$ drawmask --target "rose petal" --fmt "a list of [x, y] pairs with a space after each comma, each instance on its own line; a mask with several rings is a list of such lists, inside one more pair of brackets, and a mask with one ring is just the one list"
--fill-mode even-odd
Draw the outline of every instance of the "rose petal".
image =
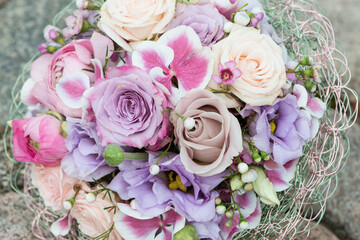
[[113, 53], [114, 49], [114, 45], [112, 41], [107, 37], [97, 32], [93, 32], [92, 36], [90, 40], [93, 46], [94, 58], [99, 60], [101, 64], [99, 65], [105, 65], [106, 53], [109, 58]]

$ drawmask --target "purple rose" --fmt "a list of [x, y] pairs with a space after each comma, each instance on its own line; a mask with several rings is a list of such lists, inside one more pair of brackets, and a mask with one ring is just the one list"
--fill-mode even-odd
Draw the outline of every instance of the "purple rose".
[[61, 164], [64, 171], [66, 173], [70, 176], [87, 181], [93, 181], [93, 178], [98, 179], [114, 171], [115, 168], [108, 166], [102, 155], [105, 149], [105, 148], [100, 145], [101, 140], [96, 131], [95, 123], [88, 123], [88, 125], [81, 124], [81, 119], [67, 118], [66, 130], [68, 135], [69, 136], [65, 139], [67, 148], [70, 152], [62, 159]]
[[157, 149], [162, 147], [166, 144], [168, 135], [167, 126], [168, 112], [163, 112], [168, 106], [168, 99], [164, 92], [162, 86], [155, 85], [148, 73], [136, 67], [126, 65], [118, 68], [109, 68], [106, 74], [107, 79], [96, 85], [90, 95], [90, 101], [96, 120], [97, 130], [102, 140], [102, 145], [114, 144], [131, 146], [139, 148], [148, 147]]
[[154, 176], [150, 174], [149, 167], [157, 162], [157, 157], [158, 153], [149, 153], [149, 161], [125, 161], [119, 165], [120, 172], [113, 180], [108, 187], [119, 194], [120, 197], [125, 200], [135, 198], [136, 209], [143, 215], [150, 216], [157, 216], [163, 213], [167, 207], [171, 206], [177, 212], [190, 221], [205, 222], [211, 221], [215, 216], [215, 199], [219, 193], [210, 191], [223, 181], [224, 173], [208, 177], [201, 177], [188, 172], [182, 164], [179, 155], [169, 153], [169, 157], [165, 157], [159, 161], [160, 173]]
[[199, 35], [201, 42], [204, 46], [212, 45], [218, 41], [225, 35], [223, 30], [226, 19], [223, 15], [221, 15], [217, 9], [211, 4], [199, 5], [195, 5], [177, 4], [175, 15], [173, 19], [169, 24], [168, 29], [171, 29], [181, 25], [185, 25], [193, 28], [195, 32]]
[[[262, 151], [272, 155], [275, 162], [282, 165], [301, 156], [304, 144], [312, 139], [311, 120], [307, 116], [305, 112], [298, 107], [297, 99], [294, 95], [288, 94], [284, 98], [276, 100], [273, 106], [252, 107], [248, 105], [241, 111], [242, 117], [247, 117], [254, 111], [256, 112], [256, 116], [249, 126], [249, 132], [256, 147]], [[274, 126], [271, 130], [270, 122]]]

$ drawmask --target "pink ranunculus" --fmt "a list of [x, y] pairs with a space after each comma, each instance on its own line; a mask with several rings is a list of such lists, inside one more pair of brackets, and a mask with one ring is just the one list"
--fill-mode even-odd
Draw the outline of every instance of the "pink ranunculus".
[[13, 135], [13, 149], [15, 160], [23, 162], [29, 162], [51, 166], [60, 165], [60, 161], [68, 153], [65, 143], [65, 138], [60, 134], [61, 122], [53, 116], [49, 115], [44, 115], [35, 117], [24, 120], [16, 120], [12, 121]]
[[[114, 210], [108, 209], [104, 209], [114, 205], [117, 209], [115, 201], [115, 195], [110, 191], [111, 198], [114, 202], [111, 201], [108, 195], [104, 196], [105, 192], [98, 194], [95, 202], [89, 203], [86, 199], [87, 193], [100, 189], [91, 189], [87, 184], [83, 183], [79, 192], [76, 198], [73, 208], [71, 209], [70, 216], [76, 220], [79, 225], [78, 226], [81, 231], [88, 236], [93, 237], [99, 236], [110, 229], [113, 223], [114, 214]], [[108, 239], [111, 240], [121, 240], [123, 239], [118, 231], [114, 227], [111, 232]]]
[[[70, 117], [81, 117], [82, 111], [80, 106], [81, 98], [84, 91], [94, 84], [95, 80], [95, 74], [85, 69], [93, 70], [93, 66], [92, 59], [98, 59], [103, 66], [105, 63], [106, 51], [110, 57], [114, 48], [113, 43], [110, 39], [96, 32], [94, 32], [90, 40], [79, 40], [69, 43], [54, 54], [45, 54], [32, 63], [31, 78], [32, 84], [27, 84], [27, 88], [22, 90], [22, 95], [32, 100], [22, 99], [26, 102], [30, 102], [34, 103], [33, 98], [50, 109]], [[60, 85], [62, 91], [59, 93], [58, 85]]]
[[33, 164], [31, 171], [31, 177], [32, 183], [34, 187], [38, 188], [40, 195], [43, 199], [46, 206], [51, 208], [52, 210], [57, 211], [63, 210], [63, 202], [70, 198], [72, 198], [75, 193], [73, 189], [74, 185], [79, 183], [79, 180], [75, 178], [69, 176], [64, 173], [60, 166], [46, 166], [39, 164]]

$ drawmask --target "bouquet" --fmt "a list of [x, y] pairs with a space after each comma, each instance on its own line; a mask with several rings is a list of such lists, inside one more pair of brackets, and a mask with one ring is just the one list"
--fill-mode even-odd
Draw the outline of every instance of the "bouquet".
[[346, 154], [341, 140], [346, 138], [343, 132], [350, 127], [356, 114], [349, 109], [348, 93], [353, 93], [343, 82], [348, 70], [345, 62], [341, 62], [346, 71], [338, 72], [332, 54], [338, 53], [332, 44], [331, 33], [327, 20], [315, 10], [315, 4], [310, 1], [265, 1], [261, 3], [257, 0], [77, 0], [75, 12], [68, 14], [74, 3], [57, 16], [57, 21], [66, 15], [64, 28], [49, 24], [44, 30], [45, 43], [39, 46], [40, 56], [35, 56], [18, 80], [27, 79], [16, 96], [14, 105], [18, 106], [11, 116], [23, 118], [11, 121], [13, 156], [18, 162], [26, 162], [25, 171], [24, 196], [30, 208], [35, 210], [34, 235], [44, 240], [42, 229], [48, 229], [59, 239], [158, 239], [239, 239], [243, 237], [261, 239], [292, 239], [300, 233], [306, 233], [310, 220], [321, 215], [322, 211], [312, 214], [314, 204], [323, 205], [329, 193], [330, 180], [339, 169]]

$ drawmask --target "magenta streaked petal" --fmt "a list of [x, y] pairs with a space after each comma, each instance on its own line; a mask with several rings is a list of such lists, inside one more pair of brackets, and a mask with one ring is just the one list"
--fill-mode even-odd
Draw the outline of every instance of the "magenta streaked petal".
[[56, 236], [64, 236], [68, 234], [70, 230], [72, 221], [73, 221], [70, 215], [66, 215], [66, 216], [59, 219], [56, 222], [52, 223], [50, 230], [53, 235]]
[[167, 89], [169, 93], [172, 93], [172, 89], [171, 82], [172, 76], [170, 75], [165, 75], [162, 68], [158, 67], [154, 67], [156, 68], [151, 69], [149, 73], [152, 79], [161, 84]]
[[260, 200], [258, 198], [256, 202], [256, 207], [252, 214], [248, 217], [245, 219], [247, 220], [249, 224], [248, 229], [255, 229], [260, 223], [262, 213], [261, 210]]
[[168, 210], [164, 215], [164, 224], [167, 225], [174, 225], [174, 227], [173, 234], [174, 234], [182, 229], [185, 225], [186, 220], [185, 217], [182, 216], [176, 212], [172, 209], [170, 210]]
[[283, 166], [278, 164], [278, 168], [271, 170], [265, 170], [266, 174], [270, 181], [273, 185], [276, 192], [280, 192], [285, 190], [291, 186], [289, 182], [293, 179], [295, 175], [296, 167], [298, 161], [299, 160], [295, 159], [288, 162]]
[[169, 71], [168, 67], [174, 58], [174, 51], [169, 47], [160, 43], [151, 41], [145, 41], [137, 46], [135, 50], [132, 55], [132, 61], [133, 65], [143, 69], [149, 72], [152, 68], [159, 67], [165, 72]]
[[226, 240], [230, 240], [234, 234], [240, 231], [240, 228], [238, 228], [239, 221], [240, 219], [240, 215], [237, 213], [235, 213], [233, 218], [232, 225], [231, 227], [226, 227], [225, 224], [229, 219], [225, 217], [222, 220], [220, 224], [220, 228], [221, 230], [220, 234], [222, 239]]
[[317, 118], [321, 118], [323, 115], [326, 109], [326, 105], [321, 99], [317, 98], [311, 98], [307, 103], [306, 110], [308, 110], [311, 114]]
[[255, 210], [256, 206], [256, 196], [254, 192], [252, 190], [251, 192], [247, 192], [241, 195], [237, 194], [235, 197], [235, 201], [243, 208], [241, 209], [240, 210], [241, 214], [246, 218]]
[[76, 109], [81, 108], [82, 106], [81, 98], [82, 98], [84, 92], [89, 88], [90, 88], [90, 81], [88, 76], [84, 73], [80, 72], [77, 72], [70, 75], [61, 78], [57, 84], [56, 87], [56, 92], [65, 105], [66, 105], [71, 108]]
[[91, 61], [94, 68], [94, 75], [95, 83], [96, 83], [98, 79], [103, 79], [104, 77], [104, 75], [102, 65], [100, 60], [98, 59], [92, 59]]
[[234, 61], [229, 61], [225, 63], [225, 66], [230, 69], [232, 70], [236, 68], [237, 68], [237, 63]]
[[199, 37], [191, 27], [185, 26], [179, 26], [167, 32], [160, 38], [158, 42], [168, 46], [174, 50], [174, 59], [169, 67], [176, 73], [174, 75], [178, 78], [179, 84], [186, 92], [194, 88], [205, 88], [210, 80], [213, 68], [213, 58], [211, 54], [211, 50], [207, 47], [203, 47]]
[[306, 107], [308, 100], [308, 93], [304, 86], [297, 84], [295, 84], [293, 90], [293, 95], [295, 95], [297, 99], [298, 103], [298, 106], [304, 108]]

